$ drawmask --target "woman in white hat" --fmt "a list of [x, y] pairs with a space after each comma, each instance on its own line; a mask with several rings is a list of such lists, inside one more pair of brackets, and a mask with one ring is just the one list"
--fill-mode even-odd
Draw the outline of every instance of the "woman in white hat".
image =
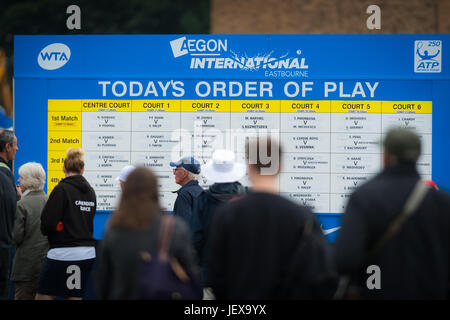
[[116, 177], [116, 181], [119, 181], [121, 189], [122, 191], [125, 183], [128, 176], [135, 168], [136, 167], [132, 165], [128, 165], [122, 168], [118, 177]]
[[195, 199], [193, 208], [192, 227], [195, 248], [197, 253], [202, 270], [201, 281], [204, 288], [204, 299], [209, 299], [213, 298], [208, 282], [205, 257], [205, 249], [209, 233], [209, 227], [214, 213], [217, 207], [222, 204], [242, 196], [246, 191], [242, 184], [237, 180], [241, 180], [246, 174], [246, 166], [242, 163], [237, 162], [234, 152], [229, 150], [220, 149], [213, 152], [211, 160], [201, 167], [201, 171], [204, 177], [210, 181], [215, 182], [208, 189], [204, 191]]

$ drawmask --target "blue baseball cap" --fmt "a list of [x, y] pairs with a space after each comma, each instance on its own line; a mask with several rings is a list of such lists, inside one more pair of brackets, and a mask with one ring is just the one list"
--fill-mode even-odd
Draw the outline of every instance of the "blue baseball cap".
[[179, 161], [175, 162], [170, 162], [170, 166], [173, 167], [177, 167], [181, 166], [182, 167], [186, 170], [190, 172], [195, 174], [199, 174], [200, 172], [200, 163], [197, 161], [192, 157], [183, 157], [185, 158], [181, 158]]

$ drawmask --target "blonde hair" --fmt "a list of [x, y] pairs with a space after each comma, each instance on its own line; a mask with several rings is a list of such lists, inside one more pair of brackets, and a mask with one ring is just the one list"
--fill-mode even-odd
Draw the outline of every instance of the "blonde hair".
[[22, 165], [19, 169], [19, 175], [22, 179], [21, 185], [27, 189], [32, 190], [38, 191], [43, 189], [44, 183], [45, 185], [46, 174], [41, 164], [34, 162], [29, 162]]
[[64, 167], [66, 171], [66, 172], [73, 173], [81, 173], [84, 167], [84, 162], [83, 158], [84, 152], [81, 148], [69, 148], [67, 151], [65, 160], [64, 161]]

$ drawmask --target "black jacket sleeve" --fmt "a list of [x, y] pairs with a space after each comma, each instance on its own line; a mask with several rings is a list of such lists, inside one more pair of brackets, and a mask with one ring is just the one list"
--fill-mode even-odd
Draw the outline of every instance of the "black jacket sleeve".
[[100, 241], [99, 248], [97, 252], [97, 268], [94, 277], [95, 284], [99, 298], [105, 300], [109, 298], [110, 291], [111, 289], [110, 282], [112, 278], [110, 268], [111, 263], [109, 257], [108, 239], [108, 235], [106, 232], [104, 239]]
[[204, 195], [202, 194], [195, 199], [194, 200], [192, 215], [191, 228], [193, 240], [194, 248], [195, 249], [199, 264], [203, 263], [203, 259], [205, 240], [205, 236], [204, 238], [205, 233], [202, 216], [204, 211]]
[[222, 208], [219, 208], [212, 220], [209, 244], [206, 248], [206, 264], [208, 268], [208, 272], [209, 282], [213, 290], [215, 296], [218, 300], [226, 298], [226, 285], [227, 277], [226, 265], [227, 258], [225, 254], [227, 251], [226, 241], [227, 233], [226, 222], [224, 218], [226, 214]]

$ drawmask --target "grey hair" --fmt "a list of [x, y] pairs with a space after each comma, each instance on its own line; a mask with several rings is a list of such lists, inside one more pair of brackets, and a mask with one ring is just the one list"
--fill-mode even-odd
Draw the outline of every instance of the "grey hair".
[[[195, 180], [195, 181], [199, 180], [199, 175], [197, 174], [195, 174], [187, 170], [186, 170], [188, 173], [188, 178], [191, 180]], [[185, 170], [184, 167], [183, 169]]]
[[19, 175], [22, 179], [22, 185], [26, 188], [30, 190], [36, 190], [34, 191], [42, 190], [45, 183], [46, 178], [46, 174], [41, 164], [34, 162], [29, 162], [22, 165], [19, 169]]
[[2, 152], [7, 144], [13, 144], [14, 142], [14, 132], [10, 130], [1, 130], [0, 133], [0, 152]]
[[396, 162], [400, 164], [412, 163], [416, 163], [421, 153], [421, 142], [419, 137], [416, 133], [411, 130], [402, 128], [396, 128], [390, 130], [387, 134], [384, 141], [384, 147], [386, 152], [395, 158]]

